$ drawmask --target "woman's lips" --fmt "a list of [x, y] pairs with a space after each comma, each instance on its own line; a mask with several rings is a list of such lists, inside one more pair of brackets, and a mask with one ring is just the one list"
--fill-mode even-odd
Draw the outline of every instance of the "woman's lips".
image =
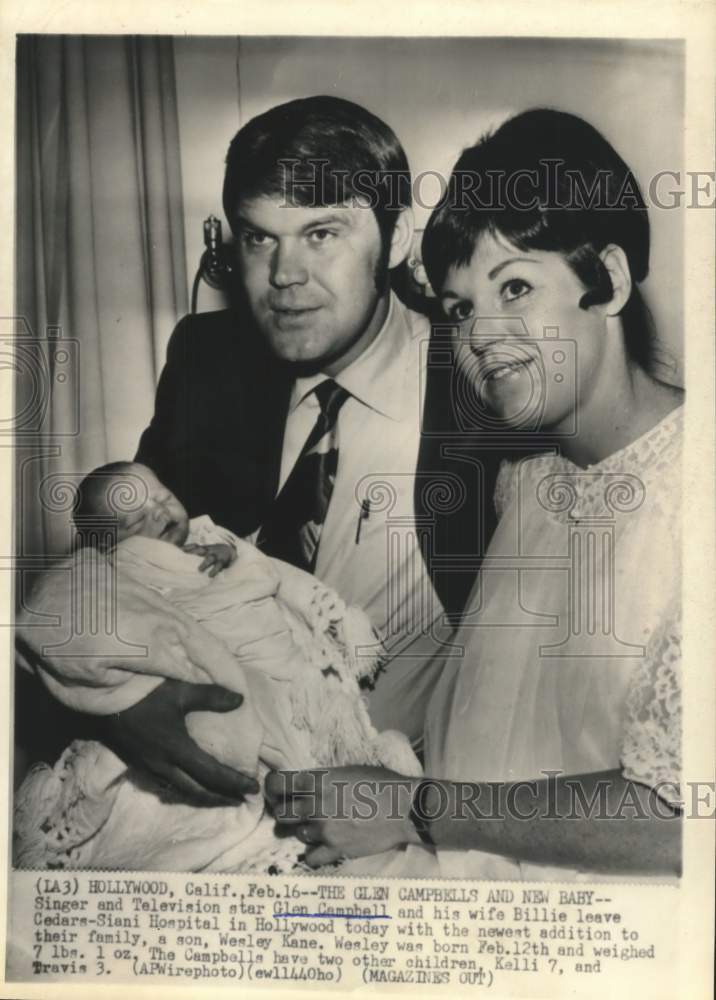
[[507, 381], [512, 381], [520, 377], [526, 369], [535, 362], [535, 358], [514, 358], [502, 360], [489, 361], [484, 364], [483, 373], [483, 378], [486, 383], [491, 384]]

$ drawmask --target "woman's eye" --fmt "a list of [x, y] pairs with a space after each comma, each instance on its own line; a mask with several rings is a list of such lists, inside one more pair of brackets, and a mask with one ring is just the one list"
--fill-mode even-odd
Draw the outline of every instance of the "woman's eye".
[[501, 293], [504, 300], [509, 302], [521, 297], [531, 290], [531, 286], [523, 279], [515, 278], [504, 283], [501, 289]]
[[448, 318], [458, 322], [464, 322], [472, 316], [473, 312], [473, 305], [467, 301], [459, 301], [454, 303], [445, 309]]

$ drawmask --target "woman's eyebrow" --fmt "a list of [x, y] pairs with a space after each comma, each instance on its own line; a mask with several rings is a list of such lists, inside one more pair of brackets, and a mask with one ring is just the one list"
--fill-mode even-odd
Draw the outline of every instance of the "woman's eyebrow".
[[495, 278], [502, 270], [510, 264], [517, 262], [524, 262], [530, 264], [539, 264], [542, 262], [533, 258], [517, 257], [512, 257], [501, 262], [492, 269], [488, 274], [488, 278], [491, 280]]

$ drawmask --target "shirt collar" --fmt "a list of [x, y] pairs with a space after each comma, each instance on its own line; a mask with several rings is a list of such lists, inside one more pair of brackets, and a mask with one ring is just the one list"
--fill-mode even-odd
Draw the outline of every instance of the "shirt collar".
[[[404, 310], [395, 293], [391, 291], [388, 313], [381, 329], [373, 341], [363, 353], [335, 377], [335, 381], [354, 397], [370, 408], [396, 421], [403, 419], [405, 408], [405, 377], [408, 364], [407, 354], [410, 338], [410, 333]], [[317, 373], [310, 376], [297, 378], [292, 391], [289, 410], [294, 411], [328, 375]]]

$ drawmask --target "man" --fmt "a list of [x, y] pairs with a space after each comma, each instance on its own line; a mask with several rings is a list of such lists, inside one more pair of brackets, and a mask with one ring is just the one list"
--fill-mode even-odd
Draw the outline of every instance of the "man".
[[[141, 439], [137, 460], [151, 467], [193, 515], [205, 514], [241, 535], [252, 535], [265, 551], [309, 570], [368, 613], [393, 657], [370, 696], [370, 712], [378, 728], [400, 728], [417, 738], [432, 680], [431, 661], [399, 653], [444, 612], [458, 614], [471, 587], [494, 520], [490, 502], [496, 461], [481, 462], [462, 437], [453, 408], [452, 369], [443, 349], [429, 365], [430, 326], [425, 318], [407, 309], [390, 290], [389, 272], [404, 261], [411, 245], [410, 175], [406, 157], [392, 130], [365, 109], [336, 97], [314, 97], [277, 106], [240, 129], [228, 152], [223, 206], [235, 236], [237, 268], [244, 300], [229, 310], [184, 319], [173, 334], [157, 394], [155, 416]], [[181, 721], [188, 701], [197, 708], [197, 693], [183, 681], [192, 674], [172, 666], [163, 673], [170, 678], [133, 705], [127, 697], [106, 708], [100, 734], [126, 759], [140, 761], [186, 789], [197, 785], [231, 795], [226, 774], [215, 781], [208, 761], [199, 773], [192, 772], [191, 746]], [[63, 699], [63, 664], [54, 664], [54, 692]], [[77, 683], [75, 679], [74, 706], [87, 710]], [[144, 671], [151, 674], [155, 652], [152, 640]]]

